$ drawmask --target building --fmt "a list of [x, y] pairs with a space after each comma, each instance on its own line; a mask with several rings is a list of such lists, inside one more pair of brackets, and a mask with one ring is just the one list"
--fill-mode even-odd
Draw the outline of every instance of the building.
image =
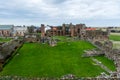
[[13, 31], [14, 29], [13, 34], [14, 38], [16, 36], [24, 36], [25, 33], [27, 33], [27, 27], [25, 26], [14, 26]]
[[0, 25], [0, 37], [12, 37], [13, 35], [13, 29], [14, 25]]

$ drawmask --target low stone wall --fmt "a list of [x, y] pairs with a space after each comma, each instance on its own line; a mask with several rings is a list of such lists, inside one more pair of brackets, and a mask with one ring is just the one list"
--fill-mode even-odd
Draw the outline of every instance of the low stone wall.
[[88, 40], [89, 42], [101, 50], [107, 58], [113, 60], [115, 65], [116, 65], [116, 70], [117, 68], [116, 72], [117, 78], [120, 78], [120, 50], [118, 49], [113, 49], [113, 43], [111, 41], [107, 41], [103, 42], [103, 43], [99, 41], [100, 42], [96, 41], [98, 42], [94, 42], [90, 40]]
[[84, 57], [88, 57], [97, 56], [104, 55], [104, 53], [103, 52], [99, 50], [94, 49], [92, 50], [85, 50], [83, 55], [81, 56]]
[[23, 44], [23, 41], [21, 40], [12, 40], [10, 41], [5, 43], [1, 45], [0, 46], [0, 69], [1, 71], [3, 66], [9, 58], [12, 57], [13, 53]]
[[[0, 80], [120, 80], [119, 78], [114, 77], [110, 77], [106, 75], [102, 74], [101, 76], [95, 77], [75, 77], [70, 75], [63, 77], [65, 78], [61, 77], [63, 78], [59, 78], [51, 77], [53, 78], [47, 77], [27, 77], [13, 76], [3, 76], [1, 77], [0, 75]], [[106, 76], [107, 76], [107, 77], [106, 78]]]

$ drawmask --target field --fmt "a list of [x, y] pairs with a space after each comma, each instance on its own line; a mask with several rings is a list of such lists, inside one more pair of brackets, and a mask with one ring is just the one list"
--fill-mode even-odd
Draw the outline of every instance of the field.
[[111, 33], [110, 36], [110, 40], [112, 40], [113, 44], [113, 48], [115, 48], [120, 49], [120, 33]]
[[90, 43], [83, 41], [78, 41], [74, 42], [62, 42], [58, 43], [58, 45], [54, 47], [51, 47], [46, 44], [34, 43], [25, 43], [22, 48], [18, 51], [16, 56], [5, 66], [3, 70], [0, 74], [0, 75], [5, 76], [5, 75], [16, 76], [20, 76], [37, 77], [60, 77], [67, 74], [73, 74], [79, 77], [88, 77], [88, 76], [92, 77], [100, 75], [100, 73], [105, 72], [103, 69], [98, 66], [93, 64], [93, 61], [89, 58], [84, 58], [80, 56], [83, 54], [83, 50], [89, 49], [93, 49], [95, 47], [90, 44]]
[[111, 33], [110, 36], [110, 40], [119, 41], [120, 41], [120, 33]]

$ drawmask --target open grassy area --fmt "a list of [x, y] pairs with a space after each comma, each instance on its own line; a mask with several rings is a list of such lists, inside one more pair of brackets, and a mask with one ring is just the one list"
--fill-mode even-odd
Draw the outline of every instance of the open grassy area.
[[111, 34], [110, 36], [110, 40], [119, 41], [120, 41], [120, 33], [118, 34]]
[[120, 49], [120, 33], [111, 33], [110, 36], [110, 40], [112, 40], [113, 44], [113, 48], [118, 49]]
[[88, 49], [92, 49], [95, 47], [90, 44], [90, 43], [83, 41], [78, 41], [74, 42], [62, 42], [58, 43], [58, 45], [54, 47], [51, 47], [46, 44], [34, 43], [25, 43], [22, 48], [18, 51], [17, 55], [5, 66], [3, 70], [0, 74], [1, 75], [5, 75], [20, 76], [37, 77], [60, 77], [67, 74], [73, 74], [79, 77], [89, 77], [87, 76], [93, 77], [98, 75], [102, 72], [106, 72], [103, 69], [98, 66], [93, 64], [94, 62], [89, 58], [84, 58], [80, 56], [82, 55], [84, 50]]
[[64, 42], [68, 40], [66, 39], [70, 39], [70, 37], [62, 36], [53, 36], [53, 39], [57, 39], [61, 41], [65, 41]]
[[0, 42], [7, 42], [11, 40], [11, 38], [0, 38]]
[[107, 58], [103, 56], [98, 56], [94, 58], [96, 58], [96, 59], [102, 62], [102, 64], [103, 64], [108, 68], [113, 71], [117, 70], [116, 69], [114, 62], [111, 60], [110, 60]]

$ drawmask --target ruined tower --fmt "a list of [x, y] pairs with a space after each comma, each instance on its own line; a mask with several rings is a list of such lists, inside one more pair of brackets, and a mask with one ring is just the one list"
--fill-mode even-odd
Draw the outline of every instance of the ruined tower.
[[62, 27], [63, 36], [65, 36], [65, 24], [63, 24]]
[[72, 23], [70, 23], [70, 36], [73, 37], [74, 35], [74, 25], [73, 27]]
[[44, 24], [41, 24], [41, 37], [45, 37], [45, 28]]

